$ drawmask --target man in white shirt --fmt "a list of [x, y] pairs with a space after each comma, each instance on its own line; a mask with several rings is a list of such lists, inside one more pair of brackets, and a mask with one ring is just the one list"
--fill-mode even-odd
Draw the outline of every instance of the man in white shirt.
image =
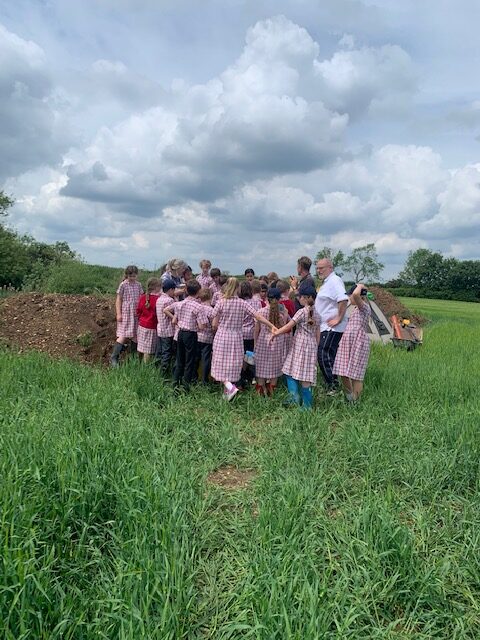
[[333, 265], [331, 261], [325, 258], [318, 261], [316, 266], [317, 274], [323, 282], [317, 295], [315, 303], [315, 309], [320, 316], [321, 324], [321, 336], [318, 349], [318, 362], [329, 394], [334, 394], [338, 385], [337, 376], [333, 375], [332, 371], [339, 343], [346, 327], [347, 321], [345, 314], [348, 303], [348, 299], [342, 279], [334, 273]]

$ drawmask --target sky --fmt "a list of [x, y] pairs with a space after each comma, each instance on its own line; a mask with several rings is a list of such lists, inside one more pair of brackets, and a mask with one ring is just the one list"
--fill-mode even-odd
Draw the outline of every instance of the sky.
[[480, 87], [479, 2], [475, 0], [255, 0], [81, 0], [0, 0], [0, 188], [15, 199], [8, 224], [45, 242], [67, 241], [87, 262], [117, 266], [132, 264], [153, 269], [174, 256], [184, 259], [196, 269], [200, 259], [209, 258], [214, 265], [236, 274], [251, 266], [258, 272], [293, 273], [299, 255], [315, 256], [325, 245], [346, 252], [373, 241], [385, 266], [384, 279], [399, 273], [409, 252], [422, 247], [461, 259], [480, 259]]

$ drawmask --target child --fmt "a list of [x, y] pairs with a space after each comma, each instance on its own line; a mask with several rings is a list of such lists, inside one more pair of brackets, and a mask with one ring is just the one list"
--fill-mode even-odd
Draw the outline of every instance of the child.
[[238, 389], [235, 383], [240, 377], [244, 358], [243, 341], [243, 323], [246, 315], [252, 315], [260, 322], [268, 326], [273, 331], [274, 327], [267, 319], [258, 313], [245, 301], [238, 297], [239, 285], [237, 278], [232, 277], [227, 280], [223, 297], [215, 307], [212, 326], [216, 333], [213, 343], [213, 351], [211, 375], [216, 380], [224, 384], [224, 396], [226, 400], [230, 400], [237, 394]]
[[[223, 298], [223, 293], [228, 277], [221, 275], [218, 280], [218, 284], [220, 287], [220, 289], [214, 292], [212, 298], [212, 306], [215, 307], [219, 300]], [[213, 289], [211, 286], [211, 290], [213, 291]]]
[[163, 281], [162, 292], [156, 302], [157, 328], [157, 348], [155, 356], [156, 363], [159, 365], [163, 373], [167, 373], [174, 354], [174, 342], [173, 338], [175, 331], [171, 318], [164, 314], [164, 309], [171, 306], [175, 301], [174, 294], [175, 296], [176, 285], [175, 281], [168, 279]]
[[126, 341], [130, 341], [131, 345], [131, 351], [136, 353], [137, 343], [137, 321], [136, 310], [139, 298], [143, 293], [142, 285], [137, 281], [138, 275], [138, 268], [134, 265], [130, 265], [125, 268], [124, 278], [117, 290], [116, 302], [117, 338], [110, 360], [111, 367], [117, 367], [119, 363], [119, 356], [125, 348]]
[[138, 344], [137, 349], [139, 353], [143, 354], [143, 361], [147, 362], [152, 354], [156, 353], [157, 333], [157, 324], [156, 303], [161, 292], [162, 284], [160, 279], [153, 277], [148, 279], [147, 284], [147, 293], [141, 295], [138, 302], [136, 311], [138, 319]]
[[269, 272], [266, 277], [268, 282], [269, 287], [276, 287], [278, 282], [279, 278], [278, 274], [275, 272]]
[[250, 282], [250, 284], [255, 277], [255, 275], [254, 271], [252, 268], [248, 268], [244, 270], [245, 280]]
[[211, 305], [212, 295], [212, 291], [207, 287], [200, 290], [198, 298], [201, 303], [204, 307], [208, 322], [207, 328], [198, 332], [197, 353], [197, 360], [196, 369], [201, 363], [201, 381], [204, 385], [208, 383], [210, 374], [212, 354], [212, 345], [214, 336], [211, 324], [213, 318], [214, 310]]
[[[250, 315], [245, 315], [243, 325], [243, 345], [244, 353], [248, 351], [254, 352], [254, 339], [255, 321], [254, 317]], [[250, 282], [246, 281], [240, 283], [239, 297], [247, 302], [254, 309], [259, 313], [262, 308], [261, 302], [258, 298], [253, 298], [253, 291]], [[242, 366], [242, 374], [240, 382], [240, 387], [245, 390], [255, 377], [255, 372], [254, 365], [248, 364], [245, 361]]]
[[267, 300], [268, 284], [262, 281], [261, 280], [260, 287], [260, 294], [261, 306], [266, 308], [267, 304]]
[[[285, 358], [288, 335], [284, 335], [273, 340], [267, 331], [265, 326], [257, 322], [255, 328], [255, 370], [257, 383], [255, 389], [257, 394], [271, 396], [276, 388], [277, 380], [282, 374], [282, 368]], [[277, 328], [283, 327], [289, 320], [288, 314], [284, 306], [279, 303], [281, 292], [276, 288], [270, 288], [267, 295], [269, 306], [262, 309], [259, 313], [265, 317]]]
[[280, 304], [284, 305], [291, 319], [295, 315], [295, 306], [294, 301], [289, 298], [290, 284], [283, 280], [279, 280], [277, 284], [277, 288], [279, 289], [281, 293]]
[[[178, 387], [183, 378], [185, 390], [189, 389], [190, 384], [196, 380], [197, 344], [198, 340], [197, 335], [198, 329], [203, 330], [207, 328], [208, 321], [204, 307], [200, 303], [197, 298], [201, 287], [199, 283], [193, 279], [187, 283], [186, 290], [187, 296], [185, 300], [177, 302], [171, 307], [167, 307], [164, 311], [166, 315], [171, 317], [178, 326], [179, 330], [177, 342], [177, 352], [173, 378], [174, 386]], [[172, 307], [176, 313], [171, 312]]]
[[313, 408], [313, 401], [312, 386], [316, 385], [317, 373], [316, 369], [317, 363], [317, 351], [320, 338], [320, 319], [314, 308], [316, 292], [313, 286], [305, 286], [299, 299], [302, 307], [286, 325], [279, 329], [275, 329], [273, 339], [288, 332], [296, 325], [296, 330], [292, 340], [290, 348], [282, 369], [287, 379], [287, 386], [290, 396], [288, 404], [300, 404], [300, 400], [297, 383], [300, 382], [304, 409], [309, 409]]
[[219, 282], [220, 276], [221, 278], [221, 273], [220, 269], [216, 268], [212, 268], [210, 271], [210, 277], [212, 278], [213, 282], [209, 285], [212, 290], [213, 295], [221, 290], [221, 286]]
[[363, 381], [368, 361], [370, 348], [370, 342], [367, 332], [369, 318], [371, 314], [370, 306], [366, 298], [367, 290], [363, 284], [359, 283], [350, 288], [347, 292], [351, 304], [356, 307], [351, 313], [345, 330], [339, 344], [333, 368], [333, 374], [340, 376], [348, 402], [356, 402], [363, 391]]
[[204, 259], [200, 261], [199, 266], [202, 272], [197, 276], [197, 280], [200, 284], [202, 288], [208, 288], [213, 283], [213, 279], [209, 273], [211, 266], [211, 261]]

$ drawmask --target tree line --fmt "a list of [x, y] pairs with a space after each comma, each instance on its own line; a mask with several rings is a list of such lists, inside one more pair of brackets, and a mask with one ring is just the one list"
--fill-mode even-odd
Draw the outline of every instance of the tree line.
[[[399, 295], [419, 297], [455, 299], [480, 302], [480, 260], [460, 260], [450, 257], [444, 257], [441, 253], [422, 248], [410, 252], [402, 270], [395, 279], [390, 280], [383, 285]], [[76, 262], [78, 267], [80, 256], [63, 241], [50, 244], [40, 242], [28, 235], [22, 235], [2, 224], [1, 220], [6, 218], [9, 209], [14, 203], [13, 199], [0, 190], [0, 287], [10, 286], [15, 288], [33, 289], [40, 288], [47, 274], [65, 263]], [[337, 274], [355, 282], [379, 283], [384, 266], [380, 261], [374, 242], [354, 249], [348, 256], [340, 250], [336, 251], [329, 247], [324, 247], [316, 254], [316, 260], [327, 258], [331, 260]], [[75, 288], [78, 283], [72, 283], [71, 287]]]

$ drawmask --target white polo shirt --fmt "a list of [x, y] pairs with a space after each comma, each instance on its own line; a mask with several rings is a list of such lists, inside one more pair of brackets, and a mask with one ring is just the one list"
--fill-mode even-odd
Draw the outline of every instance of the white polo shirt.
[[325, 279], [317, 294], [315, 302], [315, 308], [320, 317], [321, 321], [320, 330], [325, 331], [344, 332], [347, 324], [348, 319], [344, 316], [341, 322], [336, 326], [332, 328], [328, 326], [327, 321], [338, 316], [338, 303], [342, 301], [347, 301], [348, 297], [345, 290], [345, 286], [341, 278], [332, 272]]

